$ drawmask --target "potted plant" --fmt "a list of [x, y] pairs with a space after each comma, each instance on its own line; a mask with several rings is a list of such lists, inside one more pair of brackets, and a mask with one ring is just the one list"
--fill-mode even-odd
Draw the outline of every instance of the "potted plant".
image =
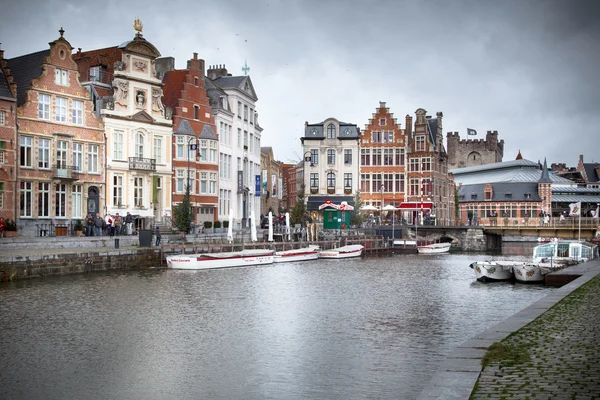
[[17, 236], [17, 226], [14, 220], [8, 219], [6, 219], [5, 222], [6, 225], [4, 231], [4, 236], [7, 237], [12, 237]]
[[221, 225], [221, 221], [217, 220], [218, 221], [215, 221], [213, 225], [215, 233], [216, 232], [220, 232]]
[[82, 221], [78, 219], [79, 220], [76, 220], [74, 225], [73, 230], [76, 236], [80, 237], [83, 236], [83, 225]]

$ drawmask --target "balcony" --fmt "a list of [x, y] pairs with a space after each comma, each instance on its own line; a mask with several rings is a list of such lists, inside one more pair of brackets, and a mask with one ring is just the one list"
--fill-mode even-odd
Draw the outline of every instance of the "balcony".
[[75, 166], [71, 166], [63, 164], [53, 165], [53, 178], [62, 180], [75, 181], [79, 179], [79, 173], [80, 175], [79, 167]]
[[310, 193], [313, 194], [317, 194], [318, 192], [318, 187], [316, 186], [311, 186], [310, 189]]
[[344, 189], [344, 193], [347, 194], [351, 194], [352, 192], [352, 187], [350, 186], [345, 186]]
[[129, 157], [129, 170], [152, 171], [156, 171], [156, 160], [151, 158]]
[[327, 193], [330, 194], [335, 194], [335, 186], [328, 186], [327, 189]]

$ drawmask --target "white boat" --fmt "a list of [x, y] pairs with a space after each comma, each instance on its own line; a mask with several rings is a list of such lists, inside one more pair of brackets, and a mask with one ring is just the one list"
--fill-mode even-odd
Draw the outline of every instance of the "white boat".
[[514, 277], [517, 282], [528, 283], [539, 283], [544, 282], [545, 275], [563, 268], [567, 265], [559, 263], [524, 263], [521, 265], [516, 265], [513, 267]]
[[272, 264], [274, 261], [274, 250], [242, 250], [244, 251], [233, 252], [211, 253], [204, 253], [185, 255], [186, 254], [166, 256], [168, 268], [179, 269], [193, 270], [249, 266], [257, 265]]
[[338, 259], [356, 257], [362, 256], [361, 255], [364, 247], [361, 245], [349, 245], [327, 250], [323, 250], [319, 252], [319, 258], [332, 259]]
[[311, 246], [304, 248], [289, 250], [275, 252], [274, 259], [274, 263], [279, 263], [301, 261], [313, 260], [318, 259], [319, 255], [319, 247], [312, 245]]
[[481, 282], [488, 282], [512, 280], [513, 278], [513, 268], [517, 265], [525, 264], [523, 262], [509, 261], [478, 261], [470, 264], [470, 268], [474, 270], [476, 275], [476, 279]]
[[451, 245], [451, 243], [431, 243], [433, 244], [419, 245], [418, 248], [418, 253], [421, 254], [434, 254], [445, 253], [449, 252]]
[[554, 240], [549, 243], [542, 244], [535, 247], [533, 251], [533, 262], [561, 262], [569, 264], [574, 264], [584, 262], [598, 257], [598, 246], [587, 242], [558, 240]]

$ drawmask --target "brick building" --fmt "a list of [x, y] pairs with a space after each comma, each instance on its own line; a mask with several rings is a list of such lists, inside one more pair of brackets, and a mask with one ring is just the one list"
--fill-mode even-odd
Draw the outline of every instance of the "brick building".
[[289, 211], [295, 206], [297, 198], [296, 183], [296, 164], [281, 163], [282, 189], [282, 205], [281, 205], [284, 210]]
[[[176, 204], [182, 202], [186, 189], [186, 185], [190, 185], [191, 202], [195, 217], [195, 224], [200, 226], [206, 221], [214, 222], [218, 217], [218, 152], [218, 138], [215, 132], [214, 120], [204, 84], [204, 60], [198, 59], [198, 54], [194, 53], [193, 58], [187, 61], [187, 69], [181, 70], [172, 69], [165, 72], [163, 77], [164, 87], [163, 103], [173, 111], [174, 136], [173, 141], [174, 150], [172, 159], [174, 173], [172, 185], [173, 189], [172, 198], [172, 203]], [[190, 145], [196, 145], [197, 150], [190, 150]]]
[[156, 223], [160, 223], [165, 215], [171, 215], [172, 141], [172, 125], [170, 111], [164, 107], [162, 101], [163, 89], [162, 76], [156, 72], [156, 60], [160, 55], [159, 51], [142, 36], [141, 22], [137, 19], [134, 26], [137, 32], [133, 39], [118, 46], [82, 52], [80, 49], [74, 56], [83, 85], [87, 87], [95, 101], [96, 113], [102, 117], [106, 139], [106, 182], [102, 193], [107, 213], [124, 215], [129, 211], [134, 217], [135, 228], [150, 228]]
[[[95, 116], [89, 92], [79, 83], [77, 66], [71, 55], [72, 47], [64, 37], [62, 28], [59, 38], [51, 42], [49, 49], [8, 60], [7, 64], [17, 89], [18, 144], [19, 148], [17, 178], [19, 218], [18, 225], [23, 235], [56, 234], [67, 234], [67, 228], [74, 220], [84, 218], [88, 212], [103, 212], [105, 203], [102, 188], [104, 184], [105, 168], [104, 127], [102, 121]], [[58, 227], [54, 232], [49, 232], [53, 225]]]
[[593, 188], [597, 189], [600, 188], [600, 162], [585, 163], [583, 155], [580, 155], [577, 167], [576, 166], [577, 171], [581, 173], [584, 183], [585, 187], [589, 188]]
[[498, 131], [487, 131], [486, 139], [473, 139], [461, 140], [458, 132], [447, 132], [447, 146], [448, 168], [453, 169], [502, 162], [504, 147], [504, 140], [498, 141]]
[[379, 106], [361, 133], [360, 148], [360, 185], [361, 199], [364, 205], [372, 205], [378, 209], [389, 204], [397, 206], [405, 200], [405, 193], [406, 183], [405, 179], [406, 151], [406, 134], [405, 129], [401, 129], [400, 125], [386, 106], [386, 102], [380, 102]]
[[282, 191], [281, 162], [275, 160], [272, 147], [261, 147], [261, 177], [262, 181], [261, 202], [261, 214], [267, 215], [269, 211], [272, 211], [274, 215], [279, 215], [280, 211], [282, 211], [282, 201], [283, 195]]
[[426, 110], [420, 108], [415, 111], [416, 119], [413, 132], [411, 116], [406, 117], [406, 134], [408, 138], [407, 155], [407, 185], [406, 202], [399, 206], [405, 211], [403, 217], [408, 221], [414, 221], [417, 211], [425, 223], [434, 223], [440, 225], [450, 225], [454, 223], [455, 215], [455, 193], [453, 177], [448, 174], [448, 158], [443, 145], [442, 122], [443, 112], [438, 112], [435, 119], [426, 115]]
[[15, 150], [17, 142], [16, 117], [17, 111], [16, 90], [16, 86], [4, 59], [4, 51], [0, 49], [0, 217], [16, 221], [17, 217], [16, 197], [16, 183], [17, 175], [16, 152]]

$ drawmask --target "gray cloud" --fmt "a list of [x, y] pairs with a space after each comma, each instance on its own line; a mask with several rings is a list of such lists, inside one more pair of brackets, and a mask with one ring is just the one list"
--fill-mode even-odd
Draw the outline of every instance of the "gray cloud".
[[175, 56], [178, 68], [196, 51], [209, 64], [226, 64], [231, 73], [239, 75], [246, 60], [259, 98], [258, 107], [263, 133], [263, 145], [272, 145], [279, 160], [288, 161], [301, 152], [298, 138], [303, 132], [304, 121], [316, 122], [332, 116], [364, 127], [380, 101], [385, 101], [402, 125], [405, 116], [422, 107], [432, 113], [444, 111], [444, 131], [458, 131], [466, 137], [466, 126], [482, 132], [496, 129], [505, 141], [505, 160], [514, 159], [519, 148], [525, 158], [576, 165], [578, 154], [584, 154], [586, 161], [600, 161], [599, 136], [595, 129], [599, 122], [600, 86], [597, 70], [600, 63], [600, 3], [593, 0], [529, 0], [369, 1], [265, 0], [257, 1], [225, 0], [209, 5], [186, 0], [159, 2], [107, 0], [100, 9], [95, 1], [37, 2], [27, 0], [6, 5], [0, 35], [7, 58], [43, 49], [58, 35], [57, 30], [64, 25], [67, 38], [75, 48], [92, 49], [117, 45], [133, 37], [132, 20], [138, 15], [144, 23], [144, 35], [166, 56]]

